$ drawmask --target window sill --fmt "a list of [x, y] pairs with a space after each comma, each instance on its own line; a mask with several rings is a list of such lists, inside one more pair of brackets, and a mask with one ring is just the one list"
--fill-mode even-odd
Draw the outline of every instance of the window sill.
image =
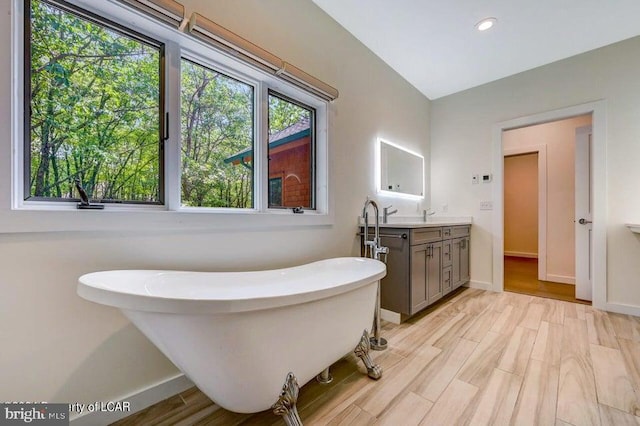
[[55, 209], [29, 205], [18, 209], [0, 211], [0, 234], [60, 232], [86, 232], [169, 231], [215, 231], [219, 230], [238, 231], [263, 230], [273, 228], [288, 228], [326, 226], [333, 225], [333, 214], [306, 211], [302, 214], [295, 214], [288, 210], [270, 211], [218, 209], [213, 210], [193, 208], [184, 208], [178, 211], [169, 211], [160, 206], [110, 206], [102, 210], [81, 210], [62, 205]]

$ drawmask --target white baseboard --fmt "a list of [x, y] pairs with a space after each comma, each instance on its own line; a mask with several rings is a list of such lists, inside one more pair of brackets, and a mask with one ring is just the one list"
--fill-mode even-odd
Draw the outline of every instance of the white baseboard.
[[[625, 304], [621, 303], [612, 302], [608, 302], [603, 306], [595, 306], [593, 307], [605, 311], [630, 315], [640, 317], [640, 306], [630, 305]], [[484, 290], [493, 291], [492, 283], [489, 282], [477, 281], [472, 280], [464, 285], [466, 287], [480, 289]]]
[[620, 303], [607, 302], [604, 307], [598, 308], [610, 312], [630, 315], [640, 317], [640, 306], [629, 305]]
[[480, 289], [489, 291], [493, 291], [493, 287], [492, 284], [493, 283], [480, 281], [470, 280], [470, 281], [463, 285], [463, 286], [471, 288]]
[[380, 309], [380, 318], [383, 320], [390, 322], [394, 324], [400, 324], [401, 322], [401, 314], [396, 312], [384, 309]]
[[194, 386], [194, 385], [183, 373], [176, 376], [157, 383], [139, 391], [118, 399], [117, 402], [129, 402], [130, 406], [130, 411], [107, 412], [108, 411], [95, 411], [91, 412], [86, 409], [82, 413], [71, 416], [70, 423], [71, 426], [96, 426], [110, 424], [135, 413], [186, 390]]
[[547, 273], [546, 280], [547, 281], [566, 284], [570, 284], [575, 285], [575, 277], [558, 275], [551, 274]]
[[538, 258], [538, 254], [536, 253], [523, 252], [511, 251], [504, 251], [504, 256], [516, 257], [529, 258]]

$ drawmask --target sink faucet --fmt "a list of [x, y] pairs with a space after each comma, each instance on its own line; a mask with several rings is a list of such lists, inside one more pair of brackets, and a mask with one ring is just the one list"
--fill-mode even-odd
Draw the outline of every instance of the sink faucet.
[[432, 211], [429, 207], [429, 209], [423, 210], [423, 222], [427, 223], [427, 216], [431, 216], [435, 214], [436, 213], [433, 209]]
[[390, 211], [389, 209], [392, 208], [392, 204], [388, 206], [383, 208], [383, 224], [389, 223], [388, 222], [388, 217], [398, 212], [398, 210], [396, 209]]

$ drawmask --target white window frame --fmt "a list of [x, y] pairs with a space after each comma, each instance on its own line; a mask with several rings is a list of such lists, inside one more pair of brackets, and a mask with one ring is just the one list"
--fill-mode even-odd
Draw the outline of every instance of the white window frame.
[[[75, 203], [68, 203], [24, 200], [23, 121], [24, 104], [23, 41], [24, 0], [12, 0], [12, 63], [11, 88], [12, 98], [11, 141], [0, 142], [0, 149], [12, 153], [10, 171], [1, 172], [0, 179], [11, 183], [10, 189], [0, 185], [0, 232], [39, 232], [73, 230], [151, 230], [160, 227], [175, 229], [203, 228], [208, 229], [248, 229], [275, 226], [308, 226], [334, 224], [329, 187], [329, 149], [328, 102], [247, 64], [198, 40], [190, 35], [171, 28], [115, 0], [97, 2], [93, 0], [67, 0], [67, 2], [148, 36], [165, 44], [165, 111], [169, 112], [169, 139], [165, 142], [164, 175], [164, 205], [107, 204], [102, 211], [85, 211], [76, 209]], [[183, 207], [180, 201], [181, 122], [180, 63], [182, 56], [254, 86], [254, 207], [246, 209], [227, 208]], [[294, 214], [290, 209], [268, 208], [268, 166], [267, 162], [268, 122], [268, 92], [269, 88], [315, 109], [315, 210], [305, 210], [304, 214]]]
[[[253, 143], [254, 157], [260, 158], [261, 147], [260, 126], [261, 114], [258, 110], [260, 103], [261, 90], [262, 82], [255, 78], [240, 73], [236, 70], [220, 64], [214, 60], [208, 55], [201, 52], [197, 53], [192, 50], [180, 49], [179, 53], [178, 74], [180, 77], [181, 63], [182, 59], [186, 59], [194, 63], [237, 80], [252, 87], [254, 91], [253, 109], [254, 113], [253, 132]], [[242, 212], [250, 212], [254, 210], [259, 210], [261, 196], [260, 191], [259, 179], [257, 177], [260, 164], [254, 160], [253, 181], [253, 208], [222, 208], [200, 207], [191, 207], [182, 205], [181, 198], [180, 182], [182, 169], [181, 164], [182, 155], [181, 154], [181, 144], [172, 144], [173, 150], [177, 146], [177, 151], [171, 152], [173, 156], [178, 156], [178, 162], [179, 166], [178, 175], [178, 184], [171, 187], [171, 189], [176, 191], [172, 198], [173, 203], [167, 207], [171, 210], [187, 212], [198, 212], [202, 213], [211, 212], [227, 213]], [[181, 139], [181, 126], [180, 117], [179, 115], [176, 125], [179, 132], [178, 138]], [[181, 102], [180, 81], [178, 85], [172, 89], [177, 90], [179, 101]]]
[[[290, 99], [298, 103], [300, 107], [307, 109], [311, 108], [313, 111], [312, 115], [313, 119], [311, 122], [313, 126], [310, 133], [311, 157], [313, 164], [311, 164], [312, 172], [310, 171], [312, 177], [315, 182], [316, 168], [316, 141], [315, 139], [317, 110], [312, 106], [302, 103], [294, 98]], [[269, 207], [269, 165], [268, 161], [265, 164], [267, 168], [267, 191], [265, 194], [268, 211], [285, 210], [292, 208], [290, 207], [277, 206]], [[266, 98], [267, 106], [269, 103], [269, 96], [273, 96], [281, 98], [283, 101], [290, 102], [285, 94], [276, 91], [271, 87], [267, 89]], [[315, 183], [314, 186], [311, 190], [313, 208], [302, 207], [306, 210], [313, 211], [317, 208], [316, 192]], [[269, 151], [268, 144], [265, 144], [267, 159], [268, 159]], [[268, 127], [269, 115], [269, 111], [267, 111], [266, 121]], [[283, 178], [281, 191], [284, 191], [284, 180]], [[281, 196], [285, 196], [283, 192]]]

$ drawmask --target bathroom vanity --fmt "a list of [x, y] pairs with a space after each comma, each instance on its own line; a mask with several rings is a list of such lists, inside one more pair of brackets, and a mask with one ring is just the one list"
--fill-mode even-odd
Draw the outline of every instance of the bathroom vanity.
[[381, 308], [399, 314], [404, 319], [417, 313], [469, 281], [469, 268], [470, 222], [453, 222], [380, 224], [381, 244], [389, 248], [387, 260], [387, 275], [381, 282]]

